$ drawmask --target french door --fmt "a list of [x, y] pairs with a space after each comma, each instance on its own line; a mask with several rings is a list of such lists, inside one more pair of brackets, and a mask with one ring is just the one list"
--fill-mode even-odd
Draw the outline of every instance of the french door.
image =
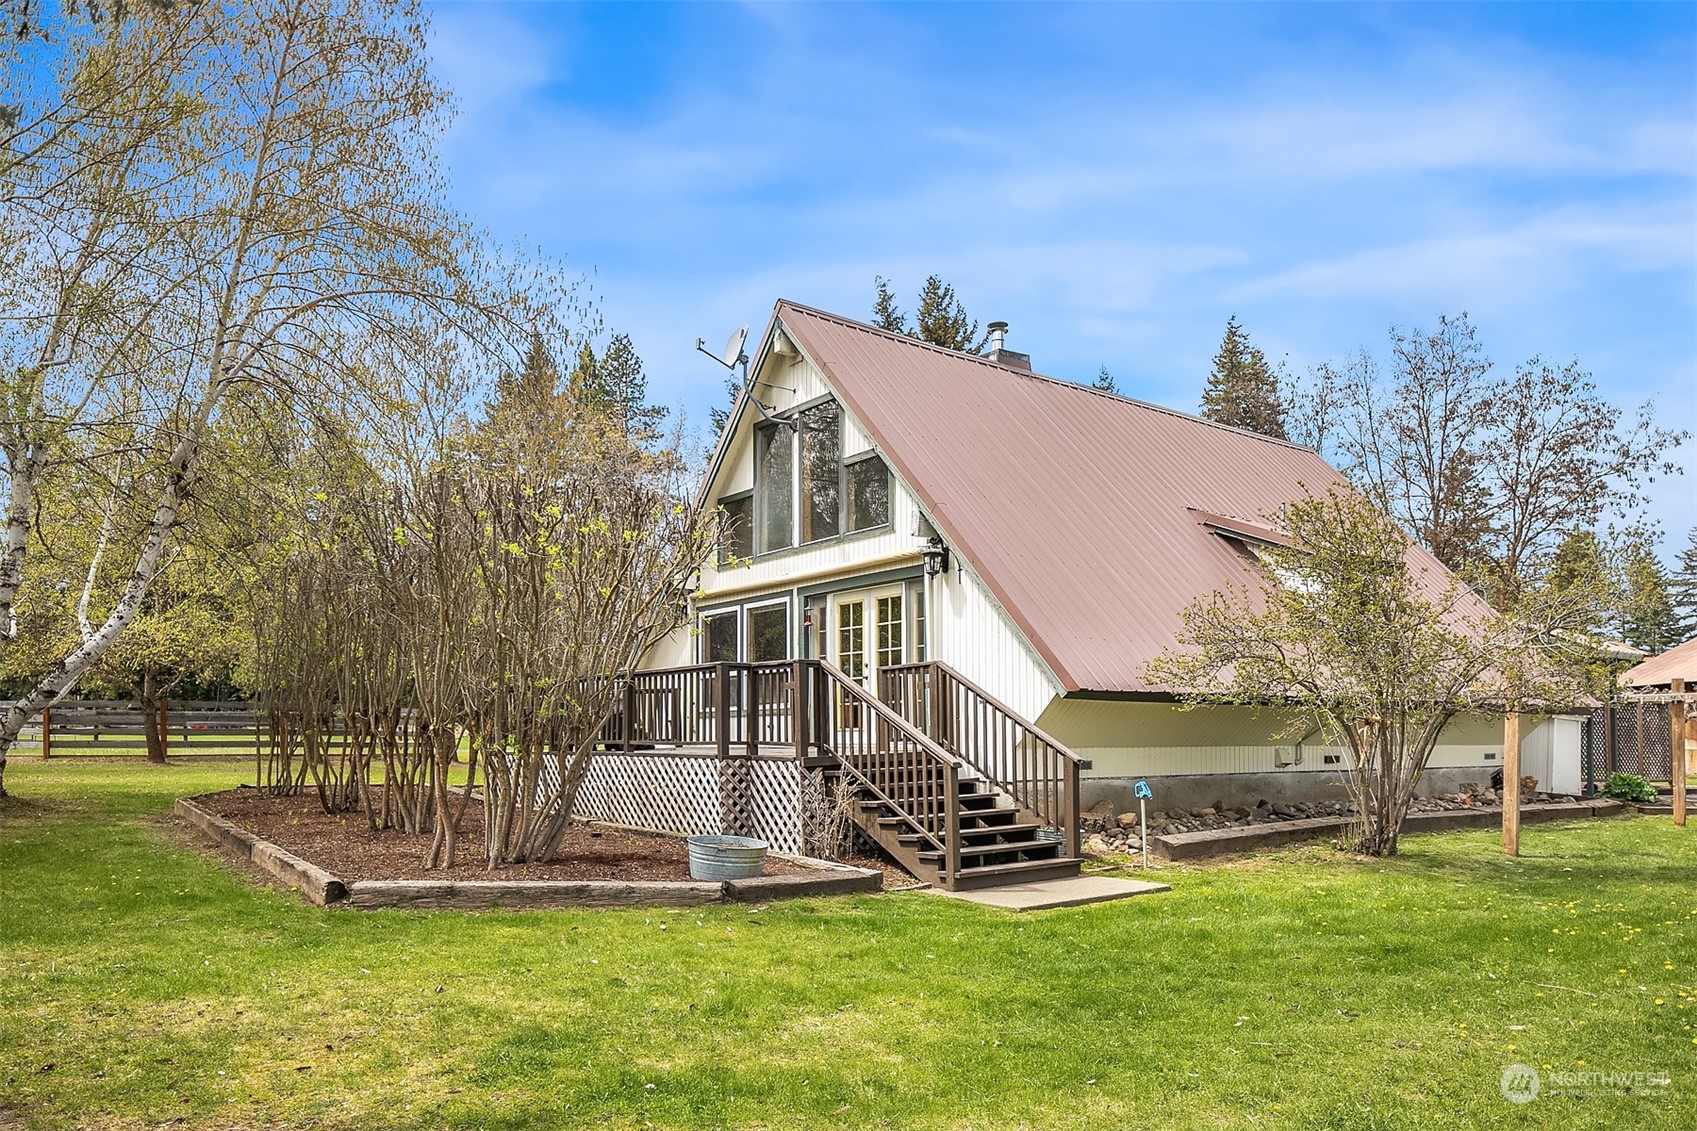
[[[901, 585], [836, 595], [832, 600], [831, 629], [832, 661], [849, 677], [857, 681], [873, 696], [877, 696], [877, 673], [880, 668], [903, 664], [907, 650], [904, 591]], [[839, 726], [853, 728], [861, 725], [859, 705], [851, 702], [839, 704]]]

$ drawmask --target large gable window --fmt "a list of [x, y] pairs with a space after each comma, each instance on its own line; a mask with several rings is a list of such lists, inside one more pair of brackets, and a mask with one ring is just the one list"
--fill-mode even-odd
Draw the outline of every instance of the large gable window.
[[[882, 459], [871, 451], [844, 458], [842, 436], [843, 410], [835, 400], [825, 400], [808, 406], [785, 420], [762, 423], [755, 433], [755, 483], [747, 526], [754, 534], [748, 552], [762, 554], [890, 525], [889, 473]], [[746, 514], [741, 497], [720, 500], [730, 518], [743, 519]], [[727, 564], [743, 549], [743, 542], [722, 543], [721, 561]]]
[[753, 500], [751, 495], [746, 494], [721, 500], [722, 509], [719, 546], [719, 565], [727, 566], [754, 555]]
[[844, 472], [846, 483], [846, 528], [852, 532], [873, 529], [889, 524], [889, 476], [883, 460], [874, 454], [846, 465]]
[[756, 496], [758, 500], [758, 550], [764, 553], [794, 545], [794, 429], [778, 425], [769, 425], [759, 429], [756, 435]]
[[801, 521], [800, 542], [809, 542], [837, 535], [840, 531], [841, 467], [840, 410], [833, 400], [809, 408], [798, 414]]

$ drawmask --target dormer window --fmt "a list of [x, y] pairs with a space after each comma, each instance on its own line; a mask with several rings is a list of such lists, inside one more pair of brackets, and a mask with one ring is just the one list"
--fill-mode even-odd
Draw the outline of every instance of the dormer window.
[[[764, 554], [889, 525], [889, 475], [881, 458], [871, 451], [843, 457], [842, 409], [836, 400], [822, 400], [783, 419], [760, 423], [755, 432], [755, 481], [752, 496], [721, 500], [729, 518], [736, 507], [751, 501], [753, 514], [737, 509], [733, 515], [753, 533], [751, 553]], [[737, 556], [731, 542], [725, 542], [721, 560]]]

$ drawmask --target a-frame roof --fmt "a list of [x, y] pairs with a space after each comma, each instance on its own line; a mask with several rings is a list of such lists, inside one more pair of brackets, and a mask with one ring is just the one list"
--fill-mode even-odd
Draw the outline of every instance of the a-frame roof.
[[[1254, 531], [1285, 503], [1343, 480], [1314, 450], [924, 343], [780, 299], [773, 319], [822, 371], [955, 552], [981, 578], [1067, 691], [1145, 692], [1144, 666], [1174, 641], [1185, 606], [1210, 592], [1259, 580], [1246, 556], [1217, 532], [1233, 520]], [[1416, 547], [1414, 564], [1441, 578], [1444, 568]]]

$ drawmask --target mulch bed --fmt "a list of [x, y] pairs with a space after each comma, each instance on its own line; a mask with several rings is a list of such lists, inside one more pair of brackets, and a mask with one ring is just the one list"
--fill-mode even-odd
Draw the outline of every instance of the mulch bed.
[[[276, 797], [251, 787], [196, 798], [201, 807], [315, 864], [346, 882], [365, 880], [520, 879], [559, 880], [689, 881], [687, 847], [681, 838], [576, 822], [570, 827], [554, 860], [539, 864], [505, 865], [489, 869], [482, 854], [483, 812], [480, 800], [472, 799], [461, 822], [452, 874], [422, 867], [429, 839], [392, 830], [373, 831], [362, 812], [326, 814], [313, 791], [297, 797]], [[769, 855], [765, 864], [765, 875], [791, 875], [815, 871]]]

